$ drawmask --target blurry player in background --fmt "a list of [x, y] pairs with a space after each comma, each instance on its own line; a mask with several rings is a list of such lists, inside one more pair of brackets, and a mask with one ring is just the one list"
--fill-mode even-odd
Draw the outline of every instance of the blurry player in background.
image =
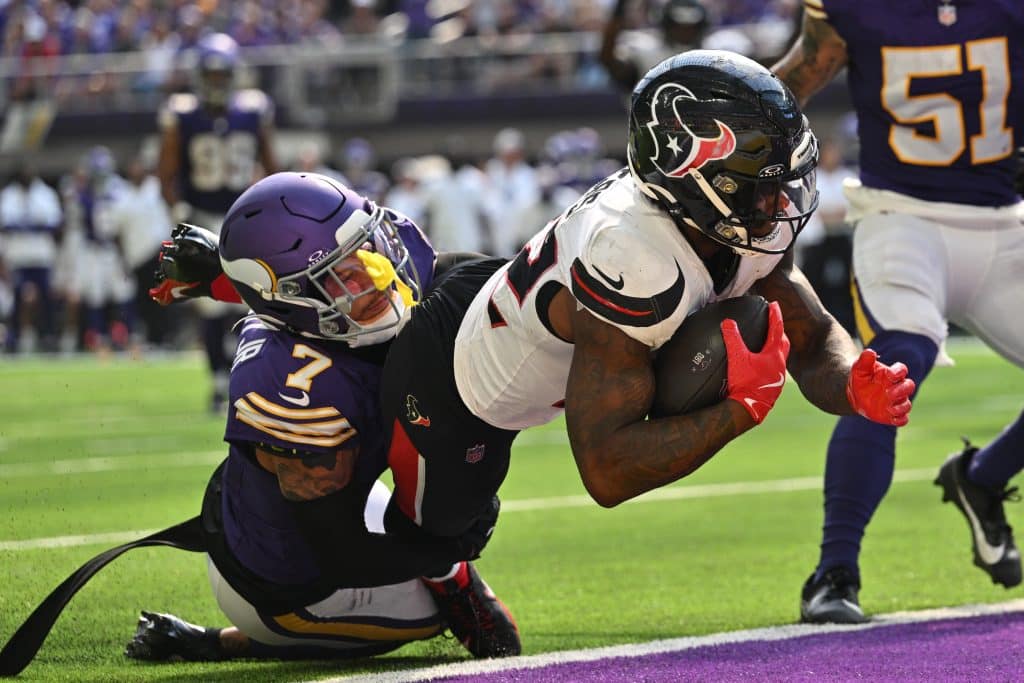
[[424, 185], [427, 221], [425, 227], [435, 247], [441, 250], [487, 253], [490, 247], [488, 243], [490, 230], [487, 224], [486, 190], [487, 179], [471, 149], [462, 136], [451, 136], [444, 141], [442, 153], [432, 157], [433, 171]]
[[488, 219], [486, 223], [490, 231], [488, 253], [505, 258], [512, 257], [532, 235], [528, 231], [532, 226], [527, 222], [529, 211], [540, 201], [540, 189], [535, 168], [527, 161], [525, 136], [520, 129], [510, 127], [499, 130], [492, 141], [493, 156], [485, 162], [483, 169], [488, 183], [484, 189], [485, 207]]
[[709, 26], [708, 10], [700, 0], [666, 0], [655, 5], [652, 11], [659, 33], [635, 31], [622, 32], [630, 22], [626, 12], [630, 5], [635, 11], [641, 3], [624, 0], [615, 0], [611, 15], [603, 30], [599, 58], [615, 84], [625, 93], [630, 93], [642, 75], [655, 65], [677, 53], [700, 47]]
[[621, 168], [621, 162], [606, 156], [603, 143], [597, 130], [590, 126], [559, 132], [552, 138], [563, 137], [562, 143], [558, 144], [551, 140], [553, 148], [563, 147], [561, 154], [555, 154], [552, 162], [556, 167], [561, 183], [576, 192], [571, 201], [567, 201], [559, 208], [559, 212], [570, 204], [592, 186]]
[[117, 197], [110, 209], [110, 219], [113, 224], [112, 232], [127, 270], [133, 282], [135, 311], [145, 330], [145, 340], [154, 347], [163, 345], [175, 319], [167, 310], [163, 310], [148, 296], [148, 291], [154, 284], [154, 274], [158, 266], [158, 258], [162, 242], [170, 233], [172, 228], [168, 208], [161, 195], [159, 180], [152, 173], [152, 162], [139, 153], [128, 164], [125, 170], [125, 180]]
[[[775, 69], [803, 103], [845, 67], [859, 122], [860, 184], [847, 188], [851, 222], [855, 222], [853, 267], [856, 320], [861, 339], [887, 363], [903, 362], [918, 387], [938, 360], [949, 362], [942, 350], [949, 320], [965, 328], [1012, 362], [1024, 366], [1024, 317], [1018, 314], [1024, 301], [1024, 227], [1021, 223], [1021, 201], [1013, 185], [1024, 100], [1024, 4], [1007, 0], [982, 3], [890, 3], [847, 0], [806, 0], [802, 36]], [[864, 531], [893, 478], [896, 429], [856, 416], [841, 417], [829, 443], [825, 476], [825, 521], [819, 564], [803, 586], [800, 615], [805, 622], [865, 622], [858, 600], [860, 544]], [[967, 518], [971, 528], [975, 564], [1008, 588], [1021, 582], [1020, 557], [1002, 508], [1008, 480], [1024, 466], [1024, 415], [982, 450], [968, 444], [943, 464], [937, 482]]]
[[[218, 234], [225, 213], [241, 192], [257, 179], [278, 169], [273, 148], [273, 104], [265, 93], [256, 89], [236, 89], [235, 81], [240, 62], [238, 45], [229, 35], [217, 33], [202, 37], [195, 49], [187, 53], [195, 56], [195, 93], [173, 93], [159, 114], [161, 140], [158, 169], [164, 199], [172, 209], [173, 221], [199, 224]], [[244, 309], [202, 299], [198, 304], [204, 346], [213, 380], [210, 410], [221, 413], [225, 408], [230, 360], [230, 327], [244, 313]]]
[[339, 155], [339, 164], [341, 172], [350, 187], [359, 194], [375, 202], [380, 202], [386, 194], [391, 184], [387, 176], [376, 169], [376, 153], [371, 143], [363, 138], [352, 138], [345, 142]]
[[[179, 226], [164, 253], [162, 272], [178, 296], [217, 295], [223, 280], [253, 308], [243, 324], [230, 380], [230, 402], [225, 440], [230, 444], [228, 458], [211, 480], [204, 503], [204, 527], [217, 530], [208, 570], [217, 602], [234, 627], [207, 630], [170, 615], [144, 612], [126, 654], [145, 660], [367, 656], [441, 633], [446, 624], [474, 656], [483, 657], [519, 654], [516, 625], [467, 559], [477, 556], [487, 540], [484, 530], [471, 529], [458, 538], [434, 539], [421, 534], [409, 545], [384, 532], [383, 516], [390, 495], [377, 478], [388, 467], [385, 428], [380, 415], [378, 395], [382, 362], [406, 307], [414, 305], [434, 280], [436, 254], [419, 229], [402, 215], [373, 204], [327, 176], [281, 172], [260, 181], [242, 195], [225, 218], [219, 261], [213, 235], [192, 226]], [[493, 528], [496, 509], [485, 528]]]
[[123, 349], [127, 347], [135, 323], [134, 284], [118, 243], [118, 230], [114, 217], [114, 208], [120, 200], [126, 182], [117, 174], [116, 161], [107, 147], [98, 146], [89, 150], [82, 162], [85, 182], [66, 195], [66, 218], [69, 232], [76, 232], [81, 242], [75, 258], [80, 262], [75, 268], [75, 290], [79, 293], [83, 307], [83, 343], [87, 350], [104, 351], [110, 348]]
[[[650, 0], [644, 3], [637, 0], [615, 0], [612, 12], [602, 32], [602, 40], [599, 52], [599, 59], [613, 82], [627, 95], [631, 93], [639, 78], [652, 67], [675, 54], [697, 48], [729, 50], [747, 56], [755, 52], [754, 42], [743, 32], [734, 28], [712, 29], [708, 6], [701, 0]], [[649, 22], [655, 26], [655, 30], [624, 30], [627, 26], [645, 23], [641, 14], [645, 8]]]
[[32, 161], [22, 158], [16, 168], [11, 182], [0, 191], [0, 268], [6, 267], [11, 278], [12, 302], [11, 324], [6, 341], [7, 351], [44, 349], [49, 351], [53, 345], [52, 341], [55, 302], [52, 290], [52, 278], [57, 252], [57, 236], [63, 226], [63, 214], [59, 194], [39, 177]]

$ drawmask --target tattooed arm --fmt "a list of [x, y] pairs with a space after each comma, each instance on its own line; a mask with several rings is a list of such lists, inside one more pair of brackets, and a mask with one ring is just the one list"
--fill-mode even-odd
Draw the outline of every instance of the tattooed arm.
[[730, 441], [754, 426], [754, 420], [738, 402], [731, 400], [688, 414], [652, 420], [645, 419], [653, 400], [655, 383], [649, 348], [584, 310], [573, 312], [574, 353], [567, 384], [565, 407], [570, 444], [583, 482], [588, 492], [601, 506], [609, 507], [682, 478], [701, 466]]
[[351, 478], [358, 450], [354, 449], [339, 450], [332, 455], [324, 454], [308, 454], [300, 458], [278, 456], [256, 447], [256, 456], [261, 466], [277, 476], [280, 489], [284, 498], [291, 501], [307, 501], [323, 497], [341, 490], [348, 484]]
[[846, 43], [826, 21], [812, 17], [805, 12], [800, 35], [788, 52], [772, 69], [786, 84], [793, 92], [802, 106], [806, 105], [809, 99], [831, 81], [835, 76], [847, 63], [847, 50]]
[[845, 393], [851, 367], [859, 352], [850, 336], [825, 308], [804, 275], [793, 263], [793, 253], [791, 249], [775, 269], [756, 284], [753, 290], [770, 301], [778, 301], [782, 310], [786, 334], [792, 343], [787, 368], [806, 398], [820, 409], [833, 414], [849, 414], [853, 412]]

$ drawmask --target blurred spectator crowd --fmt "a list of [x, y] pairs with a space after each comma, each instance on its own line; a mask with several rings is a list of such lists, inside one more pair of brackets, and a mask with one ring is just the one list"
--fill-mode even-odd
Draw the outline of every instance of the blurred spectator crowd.
[[[22, 61], [65, 56], [140, 53], [146, 70], [134, 85], [135, 90], [176, 88], [177, 62], [206, 32], [221, 31], [232, 35], [243, 48], [314, 43], [331, 45], [384, 35], [399, 42], [422, 39], [444, 44], [461, 37], [528, 37], [537, 34], [600, 31], [615, 0], [306, 0], [0, 0], [0, 56]], [[714, 27], [791, 25], [800, 5], [796, 0], [715, 0], [707, 3]], [[630, 28], [650, 28], [654, 10], [662, 0], [635, 0], [628, 16]], [[11, 86], [11, 99], [31, 99], [41, 85], [26, 75]]]
[[[395, 30], [407, 39], [442, 38], [496, 34], [600, 30], [615, 0], [343, 0], [97, 0], [0, 0], [0, 25], [4, 56], [20, 56], [28, 45], [42, 43], [45, 55], [124, 52], [159, 48], [180, 50], [193, 46], [201, 33], [220, 30], [233, 36], [242, 47], [286, 44]], [[793, 19], [799, 3], [792, 0], [713, 0], [707, 3], [714, 25], [723, 26]], [[649, 21], [645, 10], [659, 3], [637, 0], [630, 19], [639, 26]]]

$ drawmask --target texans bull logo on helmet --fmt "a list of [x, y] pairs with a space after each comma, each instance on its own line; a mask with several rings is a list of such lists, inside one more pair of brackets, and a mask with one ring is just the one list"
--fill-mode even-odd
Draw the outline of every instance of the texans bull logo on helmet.
[[[670, 178], [681, 178], [700, 168], [708, 162], [728, 158], [736, 149], [736, 135], [727, 125], [716, 119], [719, 134], [715, 137], [699, 137], [683, 121], [678, 109], [682, 100], [698, 100], [690, 90], [676, 83], [667, 83], [659, 87], [651, 101], [651, 120], [647, 125], [655, 145], [655, 153], [649, 159], [661, 173]], [[674, 114], [679, 133], [675, 134], [663, 132], [664, 122], [659, 122], [656, 111], [663, 109], [669, 103]]]

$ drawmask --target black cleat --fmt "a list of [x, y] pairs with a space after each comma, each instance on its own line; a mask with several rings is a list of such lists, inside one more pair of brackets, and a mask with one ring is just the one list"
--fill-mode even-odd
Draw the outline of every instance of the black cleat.
[[440, 584], [427, 582], [435, 601], [451, 632], [475, 658], [493, 658], [520, 655], [521, 645], [517, 626], [511, 614], [480, 576], [471, 562], [466, 562], [469, 575], [469, 584], [460, 590], [453, 579]]
[[859, 605], [858, 594], [860, 586], [859, 580], [851, 570], [843, 566], [837, 566], [826, 571], [818, 581], [814, 581], [816, 572], [811, 574], [803, 586], [801, 598], [801, 621], [807, 623], [830, 623], [853, 624], [868, 622]]
[[1003, 500], [1019, 500], [1016, 487], [1003, 490], [995, 490], [972, 483], [967, 479], [967, 469], [978, 449], [964, 439], [965, 447], [961, 452], [950, 455], [940, 469], [934, 483], [943, 489], [942, 502], [953, 502], [966, 518], [972, 537], [974, 564], [989, 574], [993, 582], [1009, 588], [1020, 584], [1022, 579], [1021, 558], [1013, 539], [1012, 528], [1006, 521], [1003, 505]]
[[173, 615], [142, 611], [137, 626], [136, 633], [125, 649], [124, 654], [129, 658], [148, 661], [220, 661], [227, 658], [220, 646], [217, 635], [218, 631], [191, 624]]

